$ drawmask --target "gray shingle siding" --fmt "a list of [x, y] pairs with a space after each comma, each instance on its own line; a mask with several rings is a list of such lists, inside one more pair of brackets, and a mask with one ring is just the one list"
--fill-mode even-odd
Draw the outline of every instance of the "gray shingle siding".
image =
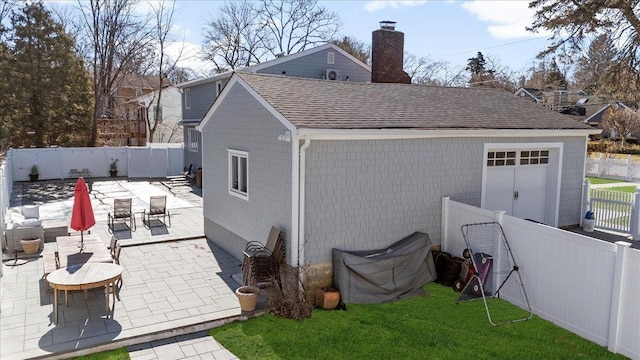
[[[183, 131], [184, 143], [184, 148], [183, 152], [184, 156], [184, 165], [187, 170], [192, 163], [192, 171], [194, 174], [197, 169], [202, 167], [202, 158], [201, 154], [202, 150], [201, 145], [198, 149], [198, 151], [191, 151], [189, 148], [189, 139], [188, 134], [190, 130], [195, 128], [196, 124], [189, 125], [184, 125]], [[198, 132], [196, 132], [198, 137], [201, 138], [201, 134]], [[198, 142], [201, 144], [201, 141]]]
[[[317, 79], [323, 79], [327, 69], [337, 70], [341, 72], [342, 80], [349, 76], [349, 81], [356, 82], [370, 82], [371, 78], [370, 72], [343, 55], [331, 49], [327, 49], [295, 59], [257, 71], [257, 73], [278, 75], [282, 75], [282, 71], [286, 71], [286, 76]], [[327, 53], [332, 51], [335, 55], [334, 64], [327, 64]]]
[[215, 82], [192, 86], [189, 88], [191, 104], [189, 109], [185, 108], [184, 89], [183, 92], [182, 107], [183, 115], [183, 119], [202, 119], [212, 104], [216, 96]]
[[[211, 121], [216, 126], [207, 126], [203, 131], [203, 158], [204, 200], [205, 233], [207, 237], [218, 243], [236, 257], [240, 258], [247, 241], [266, 241], [271, 226], [275, 225], [281, 228], [289, 239], [291, 212], [291, 142], [278, 141], [278, 136], [287, 130], [282, 124], [240, 86], [236, 85], [231, 89], [223, 104], [217, 108]], [[228, 149], [239, 150], [248, 152], [248, 193], [249, 201], [228, 194]], [[225, 229], [236, 236], [224, 235], [222, 229]]]
[[480, 207], [482, 186], [483, 152], [485, 143], [499, 143], [564, 142], [562, 179], [559, 226], [577, 224], [580, 216], [581, 182], [583, 172], [585, 140], [577, 137], [551, 139], [531, 138], [523, 139], [479, 138], [337, 141], [313, 141], [307, 152], [305, 254], [306, 263], [311, 264], [331, 261], [331, 248], [336, 247], [351, 250], [371, 249], [384, 247], [415, 231], [426, 231], [435, 243], [441, 243], [441, 196], [449, 196], [454, 200]]

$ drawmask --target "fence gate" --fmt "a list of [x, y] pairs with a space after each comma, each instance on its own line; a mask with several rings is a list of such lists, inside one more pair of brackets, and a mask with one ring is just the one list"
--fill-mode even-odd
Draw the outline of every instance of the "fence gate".
[[594, 212], [596, 220], [595, 225], [597, 228], [631, 234], [631, 217], [635, 194], [624, 192], [605, 189], [590, 189], [590, 209]]

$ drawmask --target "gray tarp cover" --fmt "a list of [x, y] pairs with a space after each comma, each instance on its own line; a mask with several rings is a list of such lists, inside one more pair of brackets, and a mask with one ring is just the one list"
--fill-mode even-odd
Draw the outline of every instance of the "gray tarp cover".
[[332, 249], [333, 273], [333, 282], [340, 292], [341, 300], [346, 303], [354, 303], [367, 304], [385, 302], [416, 295], [422, 294], [422, 286], [436, 279], [435, 267], [430, 248], [432, 243], [427, 233], [416, 232], [384, 249], [364, 251], [347, 251], [336, 249]]

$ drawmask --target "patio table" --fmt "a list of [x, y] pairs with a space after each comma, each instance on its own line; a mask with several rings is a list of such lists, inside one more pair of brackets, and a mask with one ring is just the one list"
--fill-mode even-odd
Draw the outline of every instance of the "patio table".
[[[47, 276], [47, 280], [54, 290], [54, 310], [55, 324], [58, 324], [58, 312], [59, 290], [65, 290], [65, 294], [68, 290], [84, 290], [86, 295], [86, 290], [101, 287], [105, 287], [105, 305], [106, 315], [108, 318], [110, 310], [109, 299], [109, 286], [115, 287], [115, 283], [120, 279], [123, 270], [122, 266], [111, 263], [87, 263], [83, 264], [72, 265], [65, 268], [58, 269]], [[115, 288], [113, 294], [113, 301], [115, 305]], [[67, 296], [65, 295], [65, 304], [68, 306]]]
[[106, 246], [102, 241], [99, 235], [95, 234], [84, 235], [84, 247], [81, 253], [79, 247], [80, 239], [80, 235], [64, 236], [58, 236], [56, 239], [60, 265], [61, 268], [73, 265], [88, 263], [111, 263], [113, 260], [109, 251]]

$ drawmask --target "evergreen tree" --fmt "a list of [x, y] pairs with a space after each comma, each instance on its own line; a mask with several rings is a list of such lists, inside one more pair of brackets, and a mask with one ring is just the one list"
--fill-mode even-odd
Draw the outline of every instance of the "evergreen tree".
[[574, 77], [577, 86], [591, 94], [595, 94], [601, 88], [603, 76], [607, 71], [613, 62], [616, 56], [616, 50], [612, 40], [608, 34], [601, 34], [592, 41], [587, 52], [580, 57], [577, 63], [577, 68]]
[[467, 71], [471, 72], [471, 75], [482, 75], [485, 73], [485, 69], [486, 61], [482, 53], [478, 52], [476, 57], [470, 58], [468, 59], [468, 63], [466, 69]]
[[564, 74], [560, 70], [555, 59], [553, 59], [550, 64], [550, 68], [546, 75], [545, 84], [545, 88], [557, 90], [558, 89], [566, 89], [568, 82]]
[[330, 41], [339, 47], [362, 62], [370, 65], [370, 58], [371, 48], [364, 43], [359, 41], [353, 37], [345, 36], [342, 39]]
[[74, 146], [86, 144], [91, 131], [92, 99], [89, 78], [80, 59], [74, 52], [74, 42], [61, 25], [55, 22], [42, 3], [25, 4], [21, 9], [12, 12], [7, 44], [2, 44], [4, 49], [0, 50], [0, 77], [12, 80], [4, 91], [9, 98], [4, 107], [5, 115], [8, 121], [4, 124], [7, 140], [13, 146], [33, 146], [40, 147], [52, 145]]

